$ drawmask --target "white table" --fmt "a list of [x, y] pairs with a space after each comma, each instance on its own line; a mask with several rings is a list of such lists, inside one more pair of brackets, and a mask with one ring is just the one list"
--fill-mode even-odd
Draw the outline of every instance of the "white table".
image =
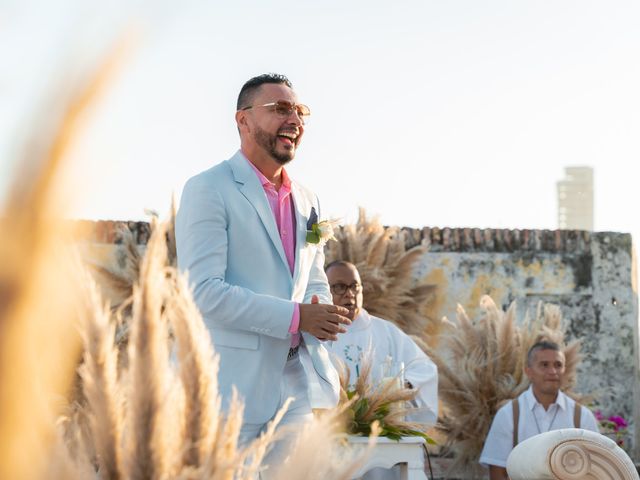
[[[425, 466], [424, 461], [424, 452], [423, 447], [425, 440], [420, 437], [402, 437], [398, 442], [385, 437], [378, 437], [376, 444], [367, 461], [358, 471], [354, 478], [358, 478], [371, 469], [377, 467], [386, 468], [390, 468], [398, 464], [400, 468], [400, 478], [403, 480], [427, 480], [424, 470]], [[367, 437], [349, 436], [348, 439], [349, 443], [355, 447], [361, 445], [365, 449], [369, 439]]]

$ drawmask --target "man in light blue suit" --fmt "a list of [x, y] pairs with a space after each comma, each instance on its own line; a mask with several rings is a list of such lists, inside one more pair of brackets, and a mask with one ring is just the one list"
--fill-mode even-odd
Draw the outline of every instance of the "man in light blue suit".
[[321, 340], [335, 340], [350, 322], [345, 308], [333, 305], [324, 269], [323, 245], [307, 242], [307, 232], [319, 219], [320, 208], [316, 196], [302, 186], [291, 181], [283, 167], [293, 159], [304, 131], [304, 118], [310, 114], [308, 107], [299, 103], [288, 79], [282, 75], [268, 74], [250, 79], [241, 89], [235, 116], [242, 147], [233, 157], [191, 178], [184, 187], [176, 222], [178, 268], [188, 272], [194, 295], [220, 359], [219, 385], [222, 398], [227, 404], [234, 384], [246, 403], [241, 441], [246, 442], [258, 436], [289, 396], [296, 397], [284, 418], [284, 425], [310, 421], [314, 408], [332, 408], [338, 401], [339, 384], [337, 375]]

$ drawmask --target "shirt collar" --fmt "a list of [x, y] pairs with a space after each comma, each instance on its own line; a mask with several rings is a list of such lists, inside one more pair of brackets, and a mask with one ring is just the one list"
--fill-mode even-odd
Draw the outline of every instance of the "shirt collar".
[[[257, 175], [260, 182], [264, 188], [275, 188], [275, 184], [268, 179], [252, 162], [245, 157], [245, 159], [249, 164]], [[281, 188], [284, 188], [286, 192], [291, 190], [291, 181], [285, 169], [283, 167], [282, 172], [282, 181]]]
[[[527, 406], [528, 410], [533, 410], [537, 404], [544, 408], [537, 400], [534, 395], [532, 389], [531, 384], [528, 389], [524, 392], [524, 396]], [[556, 400], [552, 405], [557, 404], [563, 411], [567, 409], [567, 397], [562, 391], [558, 391], [558, 394]]]

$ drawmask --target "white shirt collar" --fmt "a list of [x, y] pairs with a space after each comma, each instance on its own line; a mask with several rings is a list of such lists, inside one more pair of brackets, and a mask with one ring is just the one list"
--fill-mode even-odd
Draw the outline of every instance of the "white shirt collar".
[[[533, 410], [536, 405], [540, 405], [544, 410], [544, 407], [538, 401], [534, 395], [532, 389], [531, 384], [528, 389], [524, 392], [524, 396], [528, 410]], [[562, 391], [558, 391], [558, 394], [556, 400], [552, 405], [556, 405], [564, 411], [567, 409], [567, 397]]]

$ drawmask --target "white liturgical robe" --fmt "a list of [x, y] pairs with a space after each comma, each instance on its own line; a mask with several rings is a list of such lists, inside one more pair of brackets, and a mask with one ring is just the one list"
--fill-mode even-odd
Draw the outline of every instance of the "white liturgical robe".
[[383, 376], [381, 367], [389, 358], [394, 362], [404, 362], [404, 379], [409, 382], [414, 388], [419, 390], [414, 406], [419, 407], [419, 413], [411, 415], [411, 420], [432, 425], [436, 423], [438, 407], [437, 398], [437, 367], [415, 343], [412, 339], [392, 323], [369, 314], [366, 310], [362, 309], [361, 312], [347, 329], [346, 333], [338, 335], [338, 340], [324, 344], [331, 353], [332, 361], [339, 367], [336, 357], [346, 364], [350, 368], [351, 378], [350, 383], [355, 383], [355, 379], [362, 368], [361, 364], [370, 351], [373, 366], [371, 376], [372, 382], [380, 382]]

